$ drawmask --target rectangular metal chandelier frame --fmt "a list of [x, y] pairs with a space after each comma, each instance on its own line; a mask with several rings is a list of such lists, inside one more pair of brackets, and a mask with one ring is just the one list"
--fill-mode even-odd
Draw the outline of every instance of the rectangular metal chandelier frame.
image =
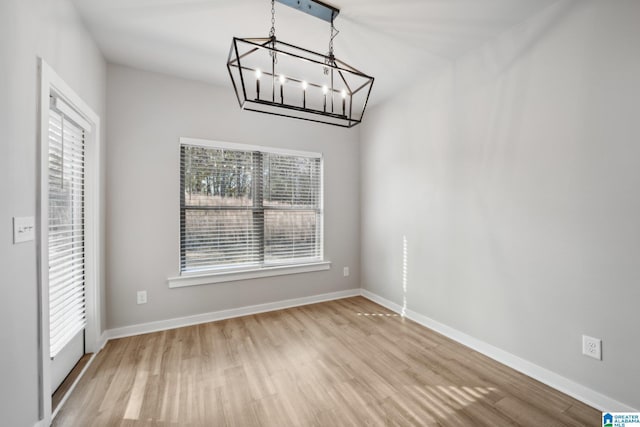
[[[349, 128], [361, 123], [368, 102], [374, 79], [332, 55], [325, 55], [278, 40], [274, 37], [258, 38], [242, 38], [234, 37], [228, 58], [227, 66], [240, 107], [245, 110], [333, 125]], [[249, 58], [259, 52], [265, 52], [273, 58], [281, 55], [312, 66], [323, 67], [325, 74], [331, 74], [331, 87], [290, 75], [285, 76], [288, 84], [296, 83], [304, 86], [303, 105], [285, 102], [282, 94], [284, 83], [280, 82], [280, 102], [276, 96], [276, 81], [282, 74], [275, 71], [275, 59], [271, 64], [271, 70], [262, 70], [250, 64]], [[324, 108], [306, 107], [307, 87], [324, 91]], [[260, 96], [260, 73], [271, 80], [270, 100]], [[253, 73], [258, 74], [254, 81], [258, 80], [256, 92], [246, 88]], [[342, 115], [338, 106], [336, 113], [335, 97], [342, 101]], [[334, 86], [334, 75], [340, 86]], [[328, 112], [328, 99], [332, 108]], [[357, 105], [354, 110], [354, 101]]]

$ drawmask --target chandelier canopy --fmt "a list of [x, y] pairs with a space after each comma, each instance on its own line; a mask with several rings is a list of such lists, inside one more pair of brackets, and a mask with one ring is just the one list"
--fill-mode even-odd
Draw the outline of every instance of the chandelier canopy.
[[272, 25], [268, 38], [233, 38], [227, 64], [228, 69], [239, 104], [242, 109], [345, 127], [353, 127], [362, 121], [374, 80], [374, 78], [365, 74], [335, 57], [332, 43], [338, 33], [333, 23], [339, 13], [338, 9], [315, 0], [277, 0], [279, 2], [293, 7], [330, 23], [331, 29], [328, 54], [322, 54], [288, 43], [278, 40], [275, 35], [275, 0], [272, 0]]

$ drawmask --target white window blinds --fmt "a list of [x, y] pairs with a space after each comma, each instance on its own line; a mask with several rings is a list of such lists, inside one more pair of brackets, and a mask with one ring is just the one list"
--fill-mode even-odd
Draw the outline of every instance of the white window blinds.
[[60, 100], [54, 100], [50, 110], [48, 136], [49, 143], [48, 160], [48, 188], [49, 217], [48, 232], [50, 331], [50, 357], [55, 357], [58, 353], [86, 325], [84, 282], [85, 284], [84, 215], [85, 137], [83, 128], [64, 114], [55, 105], [62, 105]]
[[249, 150], [210, 147], [182, 144], [181, 152], [181, 272], [190, 272], [222, 267], [247, 266], [261, 267], [276, 264], [289, 264], [318, 261], [322, 260], [322, 160], [320, 156], [292, 155]]
[[317, 260], [321, 252], [322, 211], [321, 174], [320, 159], [306, 157], [264, 153], [262, 156], [264, 169], [265, 249], [265, 262], [287, 262], [291, 260]]

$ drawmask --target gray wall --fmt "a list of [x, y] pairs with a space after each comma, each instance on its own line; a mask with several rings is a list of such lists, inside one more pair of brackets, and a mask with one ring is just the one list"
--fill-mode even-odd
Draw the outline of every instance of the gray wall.
[[[255, 113], [241, 111], [230, 86], [218, 87], [109, 64], [108, 69], [107, 123], [108, 147], [107, 161], [109, 166], [107, 193], [107, 283], [108, 329], [207, 312], [355, 288], [359, 288], [359, 205], [358, 132]], [[182, 288], [168, 289], [167, 277], [178, 276], [179, 244], [179, 137], [190, 137], [320, 152], [325, 156], [325, 257], [333, 263], [331, 270], [326, 271]], [[148, 290], [148, 304], [136, 305], [136, 290]], [[346, 279], [342, 276], [343, 266], [351, 266], [352, 275]]]
[[[361, 132], [362, 171], [362, 287], [406, 307], [630, 405], [640, 409], [640, 335], [638, 302], [640, 298], [640, 90], [640, 2], [633, 0], [609, 2], [589, 1], [560, 3], [457, 62], [437, 78], [415, 85], [415, 90], [371, 111]], [[581, 355], [581, 334], [602, 338], [604, 359], [600, 362]], [[407, 241], [407, 287], [403, 290], [403, 236]]]
[[[634, 0], [563, 2], [453, 65], [444, 74], [371, 111], [360, 133], [238, 111], [230, 90], [115, 66], [108, 67], [67, 0], [5, 0], [0, 3], [0, 251], [3, 296], [0, 300], [0, 410], [3, 425], [30, 426], [37, 421], [37, 286], [35, 242], [12, 245], [11, 217], [36, 214], [38, 57], [42, 56], [102, 118], [109, 135], [102, 161], [108, 160], [108, 290], [102, 326], [115, 327], [362, 286], [412, 309], [638, 408], [636, 384], [640, 381], [638, 324], [640, 232], [639, 154], [640, 64], [637, 48], [640, 3]], [[169, 290], [165, 279], [178, 273], [178, 137], [187, 136], [324, 152], [326, 173], [326, 257], [334, 263], [330, 271]], [[583, 332], [604, 339], [604, 360], [599, 362], [580, 356], [580, 336]], [[403, 236], [407, 242], [407, 288], [402, 290]], [[149, 290], [149, 304], [136, 306], [135, 291]], [[342, 278], [342, 266], [351, 266], [352, 277]], [[110, 84], [105, 117], [105, 80]], [[130, 182], [143, 183], [143, 192]]]
[[8, 426], [32, 426], [38, 419], [37, 293], [36, 246], [35, 242], [12, 245], [12, 216], [36, 216], [37, 142], [37, 104], [39, 97], [39, 75], [37, 69], [37, 57], [42, 56], [75, 91], [102, 117], [104, 112], [106, 69], [103, 59], [69, 2], [65, 0], [1, 0], [0, 5], [0, 197], [0, 258], [1, 265], [0, 340], [2, 347], [0, 354], [0, 424]]

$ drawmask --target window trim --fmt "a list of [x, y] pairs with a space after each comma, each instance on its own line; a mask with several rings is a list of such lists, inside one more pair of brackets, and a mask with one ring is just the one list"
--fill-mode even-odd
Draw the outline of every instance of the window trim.
[[85, 345], [86, 352], [97, 353], [104, 344], [104, 336], [101, 332], [101, 302], [100, 279], [103, 266], [101, 262], [102, 256], [101, 236], [100, 229], [103, 222], [100, 212], [100, 194], [101, 124], [100, 117], [56, 72], [44, 59], [39, 57], [38, 62], [40, 87], [39, 92], [38, 160], [37, 217], [36, 221], [38, 266], [38, 309], [39, 313], [38, 332], [38, 408], [40, 424], [49, 425], [60, 406], [52, 414], [51, 399], [51, 363], [49, 353], [50, 335], [49, 324], [48, 257], [48, 153], [49, 140], [48, 135], [50, 96], [53, 92], [62, 100], [79, 112], [81, 117], [92, 126], [86, 133], [85, 158], [85, 246], [85, 304], [86, 312]]
[[[249, 265], [242, 265], [227, 267], [214, 267], [205, 270], [188, 272], [181, 272], [181, 257], [180, 250], [178, 250], [178, 276], [167, 278], [168, 288], [175, 288], [228, 282], [242, 280], [327, 270], [331, 269], [331, 262], [325, 258], [324, 249], [324, 217], [320, 226], [322, 236], [320, 248], [322, 259], [320, 260], [295, 262], [279, 264], [272, 264], [263, 266]], [[183, 145], [193, 145], [202, 147], [234, 150], [266, 152], [276, 154], [295, 156], [300, 156], [323, 159], [323, 153], [278, 148], [272, 147], [239, 143], [194, 138], [180, 137], [178, 147], [179, 152]], [[324, 167], [322, 167], [320, 181], [323, 194], [324, 182]], [[320, 206], [324, 213], [324, 195], [320, 201]], [[181, 239], [181, 234], [179, 230], [177, 238]], [[180, 180], [182, 171], [178, 168]]]
[[180, 145], [195, 145], [210, 148], [214, 148], [245, 151], [255, 151], [266, 152], [276, 154], [311, 157], [316, 158], [322, 158], [324, 154], [315, 152], [285, 149], [265, 146], [255, 145], [240, 143], [211, 140], [184, 137], [180, 137], [179, 142]]
[[284, 275], [288, 275], [327, 270], [331, 269], [331, 262], [326, 260], [317, 262], [300, 264], [291, 264], [277, 265], [265, 267], [245, 267], [213, 269], [205, 272], [191, 273], [185, 273], [180, 276], [167, 278], [169, 288], [176, 288], [228, 282]]

